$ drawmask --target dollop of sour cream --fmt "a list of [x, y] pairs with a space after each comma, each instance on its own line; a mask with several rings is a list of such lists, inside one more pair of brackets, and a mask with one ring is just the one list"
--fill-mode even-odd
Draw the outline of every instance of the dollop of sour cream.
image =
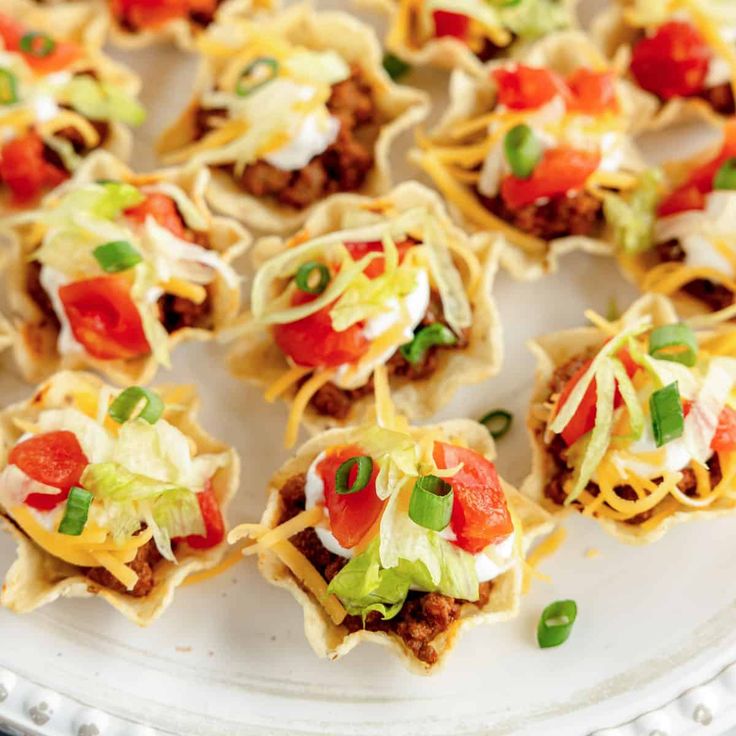
[[384, 311], [365, 322], [363, 333], [367, 340], [374, 341], [405, 319], [406, 323], [400, 338], [395, 344], [389, 345], [383, 353], [366, 362], [356, 372], [354, 364], [345, 364], [339, 367], [334, 379], [335, 384], [344, 389], [351, 389], [365, 385], [376, 366], [385, 363], [396, 351], [399, 346], [412, 340], [414, 336], [414, 330], [420, 323], [426, 314], [430, 299], [430, 288], [428, 274], [423, 270], [418, 270], [415, 288], [401, 299], [395, 297], [387, 301]]
[[[496, 544], [490, 545], [484, 550], [474, 556], [477, 576], [480, 583], [489, 581], [499, 576], [513, 565], [516, 531]], [[314, 460], [307, 471], [305, 488], [306, 510], [310, 509], [317, 505], [325, 505], [324, 484], [322, 479], [317, 470], [318, 465], [324, 458], [326, 454], [323, 450]], [[315, 531], [323, 546], [334, 554], [347, 559], [352, 559], [353, 551], [342, 547], [329, 528], [329, 512], [325, 506], [325, 515], [328, 521], [326, 526], [315, 527]], [[451, 542], [457, 539], [449, 526], [439, 535]]]

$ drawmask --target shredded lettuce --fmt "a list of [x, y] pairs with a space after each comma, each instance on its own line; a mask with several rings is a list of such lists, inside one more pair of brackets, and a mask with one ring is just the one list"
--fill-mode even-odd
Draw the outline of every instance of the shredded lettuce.
[[629, 421], [631, 432], [631, 439], [636, 440], [640, 439], [644, 430], [645, 424], [645, 420], [644, 411], [638, 398], [636, 390], [622, 362], [616, 358], [611, 358], [611, 364], [615, 379], [629, 415]]
[[376, 492], [379, 498], [384, 500], [393, 494], [407, 477], [416, 477], [419, 473], [419, 458], [416, 444], [410, 435], [376, 426], [372, 426], [361, 437], [361, 446], [380, 468], [376, 481]]
[[584, 490], [607, 451], [610, 442], [613, 423], [615, 386], [614, 371], [611, 359], [606, 359], [600, 363], [596, 372], [596, 384], [597, 394], [595, 426], [587, 439], [587, 443], [581, 461], [577, 468], [572, 489], [565, 501], [566, 505], [572, 503], [580, 494]]
[[521, 0], [516, 4], [508, 4], [499, 10], [503, 25], [524, 40], [532, 40], [540, 38], [553, 31], [570, 27], [570, 14], [562, 1], [558, 0]]
[[317, 51], [304, 48], [296, 48], [286, 59], [283, 63], [286, 70], [292, 77], [316, 84], [323, 84], [331, 86], [347, 79], [350, 75], [350, 69], [346, 61], [334, 50]]
[[83, 158], [76, 152], [72, 144], [68, 139], [51, 135], [43, 137], [44, 144], [50, 148], [58, 155], [67, 171], [75, 172]]
[[349, 614], [365, 617], [372, 611], [380, 612], [384, 620], [392, 619], [401, 609], [411, 588], [429, 592], [437, 591], [446, 595], [472, 601], [478, 599], [478, 582], [473, 557], [457, 548], [457, 555], [448, 549], [453, 546], [448, 543], [439, 550], [441, 569], [439, 581], [435, 583], [422, 561], [409, 561], [401, 558], [394, 567], [386, 567], [381, 563], [379, 539], [375, 538], [364, 552], [350, 560], [347, 564], [330, 583], [328, 591], [338, 597]]
[[661, 198], [663, 175], [659, 169], [650, 169], [642, 174], [636, 187], [627, 197], [609, 192], [604, 195], [604, 212], [607, 223], [612, 227], [614, 239], [618, 247], [628, 254], [636, 254], [647, 250], [654, 244], [654, 229], [656, 218], [656, 209]]
[[62, 98], [74, 109], [89, 119], [96, 120], [115, 121], [134, 126], [138, 126], [144, 122], [146, 115], [144, 108], [134, 99], [128, 95], [116, 85], [103, 81], [99, 81], [88, 75], [76, 75], [67, 84], [62, 92]]

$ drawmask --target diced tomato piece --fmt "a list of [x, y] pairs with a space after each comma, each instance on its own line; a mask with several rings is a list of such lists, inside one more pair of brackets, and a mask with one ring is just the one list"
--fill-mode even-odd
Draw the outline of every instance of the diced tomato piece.
[[532, 204], [541, 198], [560, 196], [583, 188], [588, 178], [597, 169], [601, 156], [596, 152], [582, 151], [569, 148], [555, 148], [546, 150], [529, 179], [521, 179], [509, 174], [501, 182], [501, 195], [506, 205], [513, 209]]
[[703, 91], [712, 55], [706, 40], [692, 24], [684, 21], [671, 21], [660, 26], [652, 36], [644, 38], [635, 45], [632, 52], [631, 71], [640, 86], [664, 100], [695, 95]]
[[462, 40], [467, 40], [470, 22], [470, 18], [464, 14], [441, 10], [435, 10], [432, 14], [435, 30], [435, 36], [439, 38], [444, 37], [453, 37]]
[[724, 408], [719, 417], [719, 423], [711, 445], [712, 449], [717, 452], [729, 452], [736, 451], [736, 410], [728, 406]]
[[658, 208], [658, 214], [662, 217], [677, 214], [681, 212], [693, 210], [701, 210], [705, 208], [706, 200], [706, 195], [699, 190], [697, 186], [691, 184], [687, 184], [674, 190], [661, 202]]
[[[341, 332], [335, 331], [332, 326], [330, 311], [334, 305], [333, 303], [306, 317], [291, 323], [276, 325], [274, 329], [274, 338], [280, 349], [298, 365], [313, 367], [332, 367], [347, 363], [354, 363], [369, 349], [370, 343], [364, 335], [360, 324], [356, 324]], [[313, 300], [316, 296], [301, 292], [297, 292], [292, 300], [293, 305], [302, 304]]]
[[225, 527], [219, 503], [209, 480], [203, 491], [197, 494], [200, 509], [205, 528], [205, 535], [190, 535], [185, 538], [186, 543], [191, 547], [197, 549], [209, 549], [218, 545], [223, 541], [225, 534]]
[[173, 199], [161, 193], [156, 193], [147, 194], [143, 202], [125, 211], [125, 215], [130, 219], [138, 223], [143, 224], [148, 216], [152, 216], [159, 225], [166, 228], [179, 238], [186, 238], [185, 224]]
[[77, 281], [60, 287], [59, 295], [74, 336], [91, 356], [104, 360], [130, 359], [147, 354], [151, 351], [144, 332], [140, 314], [130, 295], [130, 283], [124, 275], [100, 277]]
[[[190, 10], [190, 3], [186, 0], [110, 0], [110, 5], [113, 15], [121, 21], [135, 28], [153, 28], [161, 26], [175, 19], [186, 17]], [[214, 6], [214, 1], [209, 4]]]
[[7, 141], [0, 151], [0, 179], [11, 191], [15, 204], [26, 204], [40, 196], [43, 192], [56, 186], [69, 177], [67, 172], [47, 162], [44, 158], [44, 145], [42, 139], [33, 131]]
[[61, 493], [55, 494], [32, 493], [25, 498], [25, 504], [39, 510], [47, 511], [54, 508], [66, 499], [72, 486], [79, 485], [81, 477], [89, 462], [74, 434], [68, 431], [56, 431], [34, 436], [17, 444], [9, 453], [8, 463], [16, 466], [28, 476], [38, 482], [59, 489]]
[[563, 80], [556, 74], [548, 69], [533, 67], [518, 64], [495, 69], [490, 73], [496, 83], [498, 103], [515, 110], [535, 109], [543, 106], [559, 94], [568, 99], [569, 92]]
[[[597, 386], [594, 378], [588, 386], [576, 412], [562, 431], [561, 435], [567, 446], [570, 446], [583, 436], [592, 430], [595, 424], [596, 414]], [[575, 373], [562, 390], [558, 403], [558, 412], [562, 408], [577, 384], [591, 365], [593, 360], [589, 360]], [[627, 349], [623, 349], [616, 355], [623, 364], [629, 377], [633, 377], [639, 369], [638, 364], [634, 362]], [[617, 386], [614, 397], [614, 408], [618, 408], [623, 402], [623, 398]]]
[[573, 111], [593, 115], [612, 110], [616, 110], [618, 106], [616, 95], [615, 78], [614, 72], [600, 72], [581, 67], [567, 77], [566, 82], [570, 90], [571, 98], [567, 108]]
[[[385, 502], [377, 497], [375, 483], [379, 468], [375, 462], [371, 477], [367, 485], [359, 491], [349, 494], [337, 494], [336, 489], [335, 475], [341, 464], [353, 457], [365, 455], [365, 452], [355, 445], [329, 449], [325, 456], [318, 464], [316, 470], [324, 485], [325, 504], [330, 517], [330, 530], [343, 548], [349, 549], [358, 544], [375, 523], [381, 513]], [[357, 474], [357, 467], [354, 467], [348, 479], [348, 483], [353, 483]]]
[[43, 56], [25, 52], [20, 48], [21, 40], [25, 34], [32, 30], [25, 27], [10, 16], [0, 13], [0, 37], [6, 50], [21, 54], [30, 67], [37, 72], [44, 74], [60, 71], [82, 56], [82, 48], [74, 43], [63, 41], [54, 41], [54, 46], [50, 53]]
[[[383, 244], [379, 241], [361, 243], [355, 242], [347, 242], [344, 244], [354, 261], [358, 261], [370, 252], [383, 252]], [[373, 279], [383, 275], [385, 268], [385, 258], [378, 258], [373, 261], [365, 268], [364, 273], [368, 278]], [[407, 240], [397, 244], [397, 248], [399, 256], [399, 262], [403, 261], [407, 251], [416, 244], [412, 240]]]
[[462, 463], [463, 467], [448, 481], [453, 486], [454, 498], [450, 529], [455, 533], [458, 546], [473, 554], [479, 553], [489, 545], [513, 533], [513, 524], [508, 509], [504, 492], [493, 463], [475, 451], [442, 442], [435, 442], [433, 452], [434, 461], [439, 469], [451, 469]]

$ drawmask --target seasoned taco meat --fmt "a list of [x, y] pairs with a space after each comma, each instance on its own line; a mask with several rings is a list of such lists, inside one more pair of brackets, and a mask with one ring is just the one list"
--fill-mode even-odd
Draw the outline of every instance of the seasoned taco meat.
[[170, 294], [164, 294], [158, 299], [159, 319], [169, 334], [185, 328], [212, 329], [212, 302], [211, 287], [207, 286], [207, 297], [200, 305], [188, 299]]
[[[320, 415], [342, 420], [349, 416], [352, 404], [373, 391], [373, 382], [372, 377], [364, 386], [350, 390], [341, 388], [331, 382], [326, 384], [315, 393], [310, 402], [310, 406]], [[466, 329], [453, 346], [433, 346], [428, 349], [421, 363], [415, 365], [406, 360], [398, 349], [387, 363], [389, 375], [405, 378], [409, 380], [422, 380], [431, 377], [439, 366], [439, 350], [462, 349], [468, 346], [470, 331]], [[439, 322], [450, 328], [445, 318], [439, 293], [432, 290], [427, 311], [417, 330], [433, 323]], [[305, 378], [302, 383], [309, 379]]]
[[153, 540], [149, 540], [146, 544], [139, 548], [135, 558], [128, 565], [138, 576], [138, 580], [134, 588], [130, 591], [105, 568], [91, 568], [86, 571], [86, 576], [91, 580], [99, 585], [120, 593], [125, 593], [137, 598], [144, 597], [150, 593], [155, 584], [154, 569], [156, 565], [162, 558]]
[[478, 191], [477, 194], [483, 205], [496, 216], [523, 232], [544, 240], [549, 240], [573, 235], [580, 236], [595, 236], [603, 224], [603, 209], [602, 202], [591, 194], [585, 191], [578, 192], [573, 195], [559, 196], [546, 199], [542, 202], [530, 204], [517, 208], [508, 207], [500, 194], [494, 197], [487, 197]]
[[[551, 473], [544, 490], [544, 496], [558, 506], [563, 506], [567, 496], [565, 486], [574, 476], [567, 463], [568, 448], [562, 437], [556, 434], [546, 446], [547, 455], [553, 466]], [[559, 395], [566, 384], [595, 353], [591, 349], [572, 358], [557, 368], [550, 380], [550, 399]], [[689, 467], [681, 470], [683, 477], [677, 486], [685, 495], [692, 496], [696, 494], [697, 482], [694, 472]], [[711, 486], [713, 487], [721, 481], [722, 475], [718, 454], [714, 453], [708, 464]], [[614, 489], [617, 495], [624, 500], [635, 501], [638, 497], [633, 487], [627, 484], [622, 484]], [[643, 523], [656, 513], [657, 507], [628, 519], [625, 523], [635, 525]], [[595, 497], [600, 493], [598, 485], [590, 481], [585, 490]], [[538, 438], [543, 435], [544, 429], [539, 429]], [[573, 506], [580, 508], [578, 502], [573, 502]], [[653, 479], [658, 483], [661, 479]]]
[[730, 82], [727, 82], [705, 89], [699, 96], [707, 102], [713, 109], [717, 113], [726, 116], [730, 116], [736, 113], [736, 104], [734, 98], [733, 90]]
[[[374, 163], [373, 149], [379, 132], [379, 115], [371, 88], [358, 67], [353, 67], [349, 78], [333, 86], [327, 106], [331, 113], [340, 120], [341, 125], [336, 141], [321, 154], [315, 157], [299, 171], [285, 171], [260, 160], [246, 166], [237, 180], [243, 190], [257, 198], [273, 197], [281, 204], [298, 210], [303, 209], [333, 193], [355, 191], [363, 185]], [[195, 139], [200, 139], [210, 131], [217, 119], [226, 115], [226, 110], [197, 108], [194, 115]], [[226, 169], [234, 174], [234, 167], [230, 166]]]
[[[382, 631], [400, 637], [418, 660], [432, 665], [438, 660], [438, 654], [432, 643], [439, 636], [449, 629], [460, 616], [463, 605], [468, 605], [467, 601], [456, 599], [437, 593], [411, 592], [397, 617], [385, 622], [377, 612], [370, 612], [364, 624], [360, 616], [348, 616], [343, 623], [351, 633], [364, 628], [373, 631]], [[323, 546], [314, 530], [310, 528], [295, 535], [290, 540], [305, 556], [327, 581], [331, 581], [348, 561], [332, 553]], [[305, 509], [305, 474], [299, 474], [288, 479], [280, 491], [282, 510], [279, 523], [283, 523]], [[479, 600], [472, 604], [481, 608], [487, 605], [493, 585], [492, 581], [480, 584]]]
[[[712, 311], [717, 311], [727, 308], [736, 301], [736, 294], [726, 287], [706, 279], [696, 279], [682, 286], [683, 291], [704, 304]], [[661, 262], [685, 262], [686, 254], [678, 240], [671, 240], [655, 245], [656, 255]]]
[[[121, 27], [127, 31], [135, 32], [155, 26], [142, 24], [136, 20], [136, 6], [130, 7], [122, 0], [110, 0], [111, 10]], [[203, 3], [191, 2], [186, 18], [192, 23], [202, 27], [208, 26], [214, 19], [214, 15], [222, 0], [214, 0], [210, 3]], [[160, 27], [160, 23], [154, 27]]]

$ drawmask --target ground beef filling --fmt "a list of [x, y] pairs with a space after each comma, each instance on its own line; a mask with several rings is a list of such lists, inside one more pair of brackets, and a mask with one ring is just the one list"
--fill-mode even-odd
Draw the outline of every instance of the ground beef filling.
[[[726, 308], [736, 302], [736, 294], [726, 287], [706, 279], [696, 279], [682, 286], [683, 291], [704, 304], [712, 311], [718, 311]], [[687, 254], [678, 240], [670, 240], [656, 245], [655, 250], [657, 258], [662, 262], [684, 262]]]
[[[355, 191], [363, 186], [374, 163], [373, 151], [380, 128], [379, 114], [374, 101], [372, 90], [359, 68], [354, 67], [349, 78], [334, 85], [327, 106], [331, 114], [340, 120], [340, 128], [337, 139], [321, 154], [315, 157], [302, 169], [295, 171], [285, 171], [261, 160], [246, 166], [237, 181], [244, 191], [257, 198], [273, 197], [281, 204], [298, 210], [303, 209], [333, 193]], [[201, 138], [212, 129], [213, 119], [224, 116], [226, 111], [200, 108], [195, 115], [196, 139]], [[229, 165], [228, 170], [235, 176], [233, 167]]]
[[[360, 616], [348, 616], [343, 624], [351, 633], [364, 628], [373, 631], [382, 631], [400, 637], [416, 658], [428, 664], [434, 664], [439, 656], [432, 642], [444, 632], [460, 617], [462, 608], [467, 602], [437, 593], [411, 592], [398, 615], [389, 621], [384, 621], [376, 611], [369, 614], [364, 624]], [[300, 550], [327, 581], [332, 580], [346, 563], [345, 559], [333, 554], [322, 545], [314, 529], [309, 528], [292, 537], [290, 541]], [[298, 474], [289, 479], [281, 489], [282, 511], [279, 523], [283, 523], [305, 509], [305, 474]], [[480, 598], [474, 604], [481, 608], [487, 604], [493, 585], [492, 581], [480, 584]]]
[[[309, 405], [319, 414], [341, 420], [345, 419], [349, 416], [352, 404], [373, 392], [373, 381], [372, 376], [365, 385], [355, 389], [344, 389], [331, 382], [324, 385], [313, 396]], [[440, 350], [454, 350], [467, 348], [469, 341], [469, 331], [465, 331], [453, 346], [433, 346], [427, 350], [421, 363], [413, 364], [406, 360], [398, 349], [387, 363], [389, 375], [400, 377], [413, 381], [427, 379], [438, 369]], [[427, 311], [416, 331], [427, 325], [438, 322], [443, 324], [449, 328], [445, 318], [439, 293], [432, 290]]]
[[707, 102], [716, 113], [726, 116], [730, 116], [736, 114], [736, 103], [734, 97], [733, 90], [730, 82], [726, 82], [721, 84], [708, 88], [701, 92], [698, 96]]
[[[553, 440], [546, 447], [548, 455], [554, 466], [544, 491], [545, 497], [561, 507], [566, 499], [565, 485], [574, 475], [567, 463], [568, 448], [561, 435], [555, 435]], [[550, 381], [550, 397], [559, 394], [567, 383], [593, 355], [592, 350], [571, 358], [568, 362], [557, 368]], [[682, 470], [683, 477], [677, 487], [687, 496], [696, 496], [697, 482], [694, 472], [689, 467]], [[716, 485], [723, 479], [718, 455], [714, 454], [708, 464], [711, 487]], [[631, 485], [625, 484], [614, 488], [617, 495], [624, 500], [634, 501], [639, 498]], [[654, 508], [628, 519], [625, 523], [632, 525], [638, 525], [650, 519], [657, 511], [657, 505]], [[599, 487], [592, 480], [585, 489], [594, 497], [600, 493]], [[573, 501], [573, 506], [582, 510], [582, 505]], [[544, 430], [540, 429], [537, 436], [541, 438]]]
[[90, 568], [85, 571], [86, 576], [95, 583], [116, 592], [127, 594], [133, 597], [140, 598], [147, 596], [155, 586], [154, 568], [162, 558], [153, 540], [149, 541], [138, 549], [136, 556], [127, 566], [133, 570], [138, 576], [138, 581], [133, 589], [129, 590], [104, 567]]
[[496, 216], [526, 234], [546, 240], [569, 236], [595, 236], [603, 226], [603, 209], [601, 201], [586, 191], [581, 191], [574, 194], [549, 198], [539, 203], [534, 203], [516, 208], [509, 208], [500, 194], [490, 198], [476, 190], [477, 196], [485, 207]]

